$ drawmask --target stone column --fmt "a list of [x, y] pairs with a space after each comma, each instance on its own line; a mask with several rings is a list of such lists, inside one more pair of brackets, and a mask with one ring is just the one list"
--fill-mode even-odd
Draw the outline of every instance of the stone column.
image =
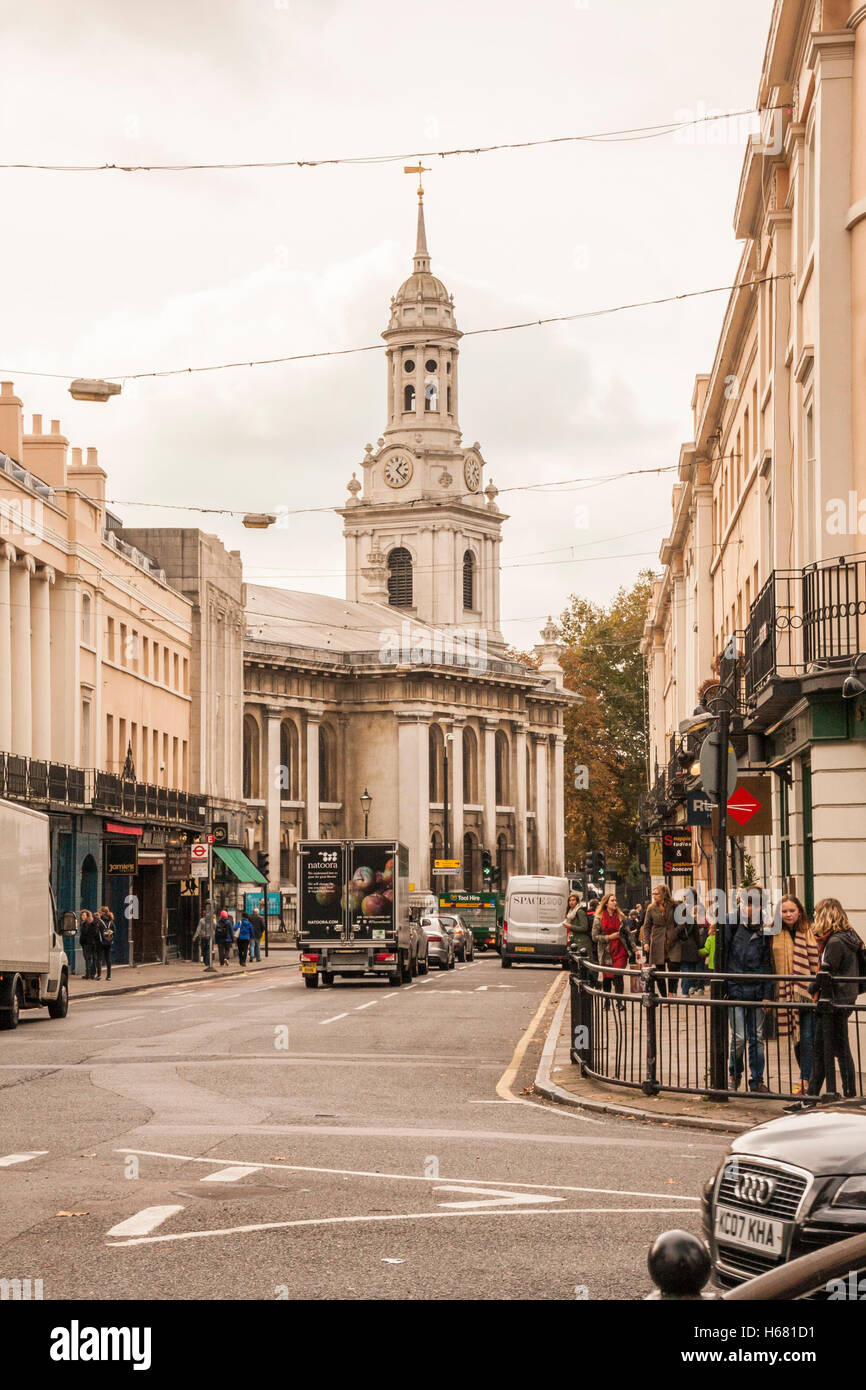
[[12, 752], [12, 669], [11, 665], [12, 651], [10, 579], [10, 570], [16, 559], [16, 553], [11, 545], [0, 543], [0, 751]]
[[553, 755], [553, 772], [551, 790], [552, 805], [551, 810], [551, 829], [550, 872], [554, 874], [564, 874], [565, 856], [564, 844], [565, 836], [564, 795], [564, 753], [566, 738], [564, 733], [557, 733], [554, 740]]
[[535, 740], [536, 817], [537, 871], [543, 875], [549, 873], [548, 768], [548, 743], [546, 734], [532, 733]]
[[527, 873], [527, 806], [526, 749], [527, 727], [525, 722], [515, 720], [513, 743], [515, 764], [514, 771], [515, 805], [515, 873], [521, 875]]
[[[856, 384], [852, 394], [852, 442], [854, 475], [853, 486], [860, 500], [866, 495], [866, 401], [862, 387], [866, 374], [866, 136], [866, 4], [854, 7], [847, 24], [855, 33], [855, 44], [852, 87], [852, 129], [854, 133], [851, 167], [850, 205], [846, 221], [850, 239], [852, 314], [852, 379]], [[858, 541], [856, 549], [862, 549], [862, 542]]]
[[267, 832], [266, 843], [269, 860], [269, 887], [275, 889], [280, 887], [281, 800], [284, 794], [282, 787], [283, 779], [280, 762], [280, 727], [282, 710], [268, 706], [265, 711], [266, 719], [266, 794]]
[[483, 749], [482, 782], [483, 793], [482, 800], [483, 809], [482, 818], [482, 847], [491, 851], [495, 861], [496, 841], [496, 794], [495, 771], [495, 739], [498, 720], [487, 717], [483, 721], [484, 743]]
[[306, 724], [306, 785], [305, 789], [306, 811], [306, 837], [314, 840], [319, 837], [320, 811], [319, 765], [319, 720], [317, 716], [308, 714]]
[[[451, 724], [453, 736], [448, 744], [449, 772], [449, 808], [451, 857], [462, 860], [463, 852], [464, 821], [463, 798], [463, 722], [454, 720]], [[462, 870], [460, 875], [452, 881], [456, 887], [458, 883], [462, 884]]]
[[429, 722], [422, 714], [398, 714], [398, 838], [407, 846], [409, 853], [409, 880], [417, 890], [431, 887], [429, 869], [429, 758], [428, 754]]
[[30, 600], [30, 578], [36, 567], [32, 555], [21, 554], [12, 569], [10, 588], [12, 612], [11, 635], [12, 707], [12, 752], [19, 756], [31, 757], [32, 740], [31, 627]]
[[[31, 582], [30, 603], [31, 627], [32, 757], [49, 762], [51, 756], [51, 627], [50, 586], [54, 582], [55, 572], [50, 566], [39, 566]], [[78, 692], [74, 691], [73, 698], [77, 704]]]

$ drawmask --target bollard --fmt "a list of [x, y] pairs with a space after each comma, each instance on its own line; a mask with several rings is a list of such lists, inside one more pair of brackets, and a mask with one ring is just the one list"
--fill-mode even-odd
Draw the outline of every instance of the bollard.
[[717, 1299], [721, 1295], [714, 1291], [703, 1291], [711, 1272], [711, 1259], [705, 1243], [691, 1233], [678, 1228], [661, 1234], [653, 1244], [648, 1255], [648, 1269], [656, 1288], [652, 1293], [646, 1296], [646, 1300], [688, 1300]]

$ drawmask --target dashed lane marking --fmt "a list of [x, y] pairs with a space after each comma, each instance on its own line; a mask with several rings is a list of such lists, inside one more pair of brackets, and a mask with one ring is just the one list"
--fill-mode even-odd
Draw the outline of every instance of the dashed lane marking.
[[185, 1209], [182, 1205], [165, 1205], [148, 1207], [142, 1210], [135, 1215], [119, 1223], [110, 1229], [107, 1234], [112, 1237], [139, 1237], [146, 1236], [170, 1217]]
[[327, 1019], [320, 1020], [320, 1025], [328, 1024], [344, 1018], [348, 1016], [348, 1012], [344, 1012]]
[[434, 1193], [465, 1193], [476, 1194], [475, 1199], [460, 1201], [446, 1201], [438, 1204], [443, 1207], [466, 1211], [499, 1206], [513, 1206], [533, 1204], [548, 1204], [552, 1202], [563, 1202], [564, 1198], [538, 1193], [507, 1192], [492, 1188], [453, 1186], [442, 1186], [434, 1189]]
[[238, 1181], [243, 1178], [259, 1171], [258, 1166], [246, 1165], [233, 1165], [203, 1178], [202, 1182], [217, 1183], [229, 1183]]
[[48, 1151], [28, 1151], [30, 1152], [15, 1153], [0, 1157], [0, 1167], [10, 1167], [14, 1165], [27, 1162], [37, 1157], [47, 1155]]
[[356, 1007], [355, 1011], [359, 1011], [373, 1006], [379, 1002], [376, 998], [367, 1002]]

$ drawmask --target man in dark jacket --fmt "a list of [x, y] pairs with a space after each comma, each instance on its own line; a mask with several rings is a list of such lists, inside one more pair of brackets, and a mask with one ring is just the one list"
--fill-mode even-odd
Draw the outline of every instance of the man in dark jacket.
[[[767, 1000], [772, 986], [757, 977], [753, 983], [748, 980], [731, 980], [727, 990], [731, 999], [744, 1001], [743, 1006], [731, 1009], [731, 1044], [729, 1070], [729, 1087], [736, 1092], [743, 1076], [745, 1051], [748, 1042], [749, 1091], [766, 1093], [769, 1089], [764, 1083], [764, 1036], [765, 1010], [752, 1001]], [[762, 889], [753, 887], [742, 894], [738, 912], [727, 923], [726, 972], [736, 975], [772, 975], [772, 950], [770, 937], [764, 934], [760, 908]]]
[[86, 964], [85, 979], [101, 979], [101, 922], [88, 910], [81, 911], [79, 938]]
[[249, 955], [250, 962], [255, 961], [261, 962], [261, 944], [265, 934], [265, 922], [259, 911], [253, 911], [248, 914], [253, 930], [253, 935], [250, 942]]

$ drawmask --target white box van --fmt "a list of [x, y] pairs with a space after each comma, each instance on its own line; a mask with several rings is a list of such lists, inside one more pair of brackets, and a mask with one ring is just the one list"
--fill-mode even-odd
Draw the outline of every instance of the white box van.
[[0, 885], [3, 891], [4, 907], [0, 920], [0, 1030], [17, 1027], [21, 1009], [46, 1006], [52, 1018], [65, 1018], [68, 1006], [68, 964], [58, 930], [50, 883], [49, 821], [46, 815], [14, 803], [0, 800]]
[[564, 923], [569, 892], [569, 883], [566, 877], [523, 875], [508, 878], [502, 935], [501, 963], [504, 968], [510, 967], [515, 961], [552, 963], [566, 967], [568, 959], [568, 930]]

